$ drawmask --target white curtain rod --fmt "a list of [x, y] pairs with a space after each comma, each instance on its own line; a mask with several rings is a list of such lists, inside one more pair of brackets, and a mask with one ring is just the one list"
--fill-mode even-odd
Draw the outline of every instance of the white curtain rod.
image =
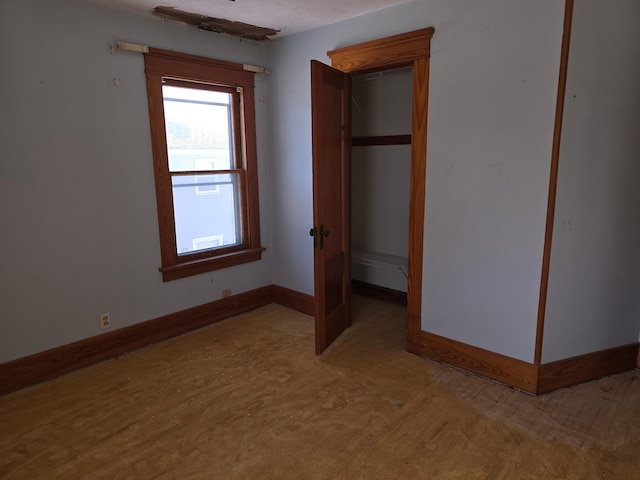
[[[121, 50], [134, 52], [141, 53], [149, 53], [149, 46], [145, 45], [126, 42], [120, 41], [116, 41], [114, 47], [112, 47], [112, 53], [116, 53], [117, 50]], [[243, 70], [255, 73], [266, 74], [271, 73], [264, 67], [247, 64], [243, 64]]]

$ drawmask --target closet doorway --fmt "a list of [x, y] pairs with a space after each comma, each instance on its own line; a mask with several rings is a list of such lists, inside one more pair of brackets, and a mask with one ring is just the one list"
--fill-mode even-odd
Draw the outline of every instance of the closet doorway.
[[352, 284], [353, 292], [406, 305], [408, 281], [408, 246], [410, 194], [412, 85], [412, 66], [352, 76], [352, 139], [351, 170], [352, 186], [351, 190], [352, 220]]
[[409, 223], [407, 267], [407, 350], [417, 354], [421, 329], [422, 256], [424, 229], [424, 213], [430, 41], [435, 29], [426, 28], [421, 30], [393, 36], [328, 52], [333, 67], [312, 60], [312, 133], [314, 225], [309, 233], [314, 237], [315, 323], [316, 353], [320, 355], [351, 323], [351, 211], [351, 76], [388, 70], [412, 66], [412, 105], [410, 150]]

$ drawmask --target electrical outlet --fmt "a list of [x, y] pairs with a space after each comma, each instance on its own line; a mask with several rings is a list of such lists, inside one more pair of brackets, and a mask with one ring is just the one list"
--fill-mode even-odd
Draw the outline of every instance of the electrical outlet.
[[111, 324], [110, 319], [110, 315], [107, 311], [107, 313], [103, 313], [99, 315], [99, 321], [101, 330], [104, 330], [110, 328]]
[[226, 289], [222, 291], [222, 296], [226, 298], [231, 296], [232, 292], [230, 289]]

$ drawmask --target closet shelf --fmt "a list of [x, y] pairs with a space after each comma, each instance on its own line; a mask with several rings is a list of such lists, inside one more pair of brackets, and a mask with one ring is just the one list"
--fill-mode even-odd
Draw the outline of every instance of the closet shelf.
[[352, 250], [352, 263], [362, 265], [388, 270], [399, 271], [408, 279], [408, 259], [405, 257], [398, 256], [375, 252], [358, 250]]

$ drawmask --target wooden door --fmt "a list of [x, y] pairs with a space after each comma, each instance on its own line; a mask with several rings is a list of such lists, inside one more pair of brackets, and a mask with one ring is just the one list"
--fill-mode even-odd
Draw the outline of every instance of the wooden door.
[[311, 61], [312, 118], [313, 190], [314, 225], [310, 233], [314, 238], [315, 306], [315, 332], [316, 354], [320, 354], [351, 324], [351, 320], [350, 195], [351, 181], [350, 176], [351, 130], [350, 100], [351, 80], [348, 75], [316, 61]]

